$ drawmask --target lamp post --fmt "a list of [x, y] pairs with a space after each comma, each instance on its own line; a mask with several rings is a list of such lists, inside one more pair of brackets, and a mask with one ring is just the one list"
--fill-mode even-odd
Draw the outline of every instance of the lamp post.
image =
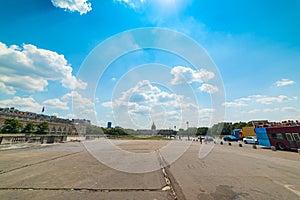
[[186, 122], [187, 126], [187, 130], [188, 138], [188, 142], [190, 140], [189, 131], [189, 122], [188, 121]]

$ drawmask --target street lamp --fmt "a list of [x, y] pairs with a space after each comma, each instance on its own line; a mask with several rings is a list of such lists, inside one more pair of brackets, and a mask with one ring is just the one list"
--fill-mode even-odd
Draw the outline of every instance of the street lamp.
[[188, 138], [188, 142], [190, 140], [189, 133], [189, 122], [188, 121], [186, 122], [187, 126], [187, 130]]

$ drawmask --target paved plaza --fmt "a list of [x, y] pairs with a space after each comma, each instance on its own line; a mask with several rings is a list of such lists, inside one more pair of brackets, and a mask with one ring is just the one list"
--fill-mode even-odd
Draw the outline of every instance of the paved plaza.
[[[112, 156], [111, 160], [119, 161], [113, 158], [115, 149], [101, 149], [105, 140], [96, 141], [76, 142], [48, 145], [33, 145], [18, 149], [0, 150], [0, 199], [113, 199], [145, 199], [149, 200], [182, 199], [266, 199], [300, 199], [300, 155], [296, 152], [274, 151], [261, 148], [254, 149], [251, 145], [244, 145], [240, 147], [235, 143], [230, 146], [226, 143], [224, 145], [216, 144], [201, 144], [197, 142], [193, 142], [181, 157], [177, 159], [169, 165], [163, 165], [168, 159], [163, 152], [163, 148], [168, 145], [169, 141], [148, 141], [144, 140], [128, 141], [113, 141], [114, 145], [120, 150], [137, 154], [148, 152], [156, 152], [156, 161], [149, 159], [145, 159], [145, 164], [137, 164], [143, 169], [150, 165], [161, 166], [153, 171], [133, 173], [116, 170], [98, 160], [97, 155], [102, 155]], [[183, 143], [188, 141], [174, 141], [172, 146], [168, 146], [170, 151], [176, 152]], [[203, 158], [199, 159], [199, 150], [205, 146], [208, 150]], [[87, 145], [98, 147], [91, 152]], [[128, 166], [135, 165], [127, 160]]]

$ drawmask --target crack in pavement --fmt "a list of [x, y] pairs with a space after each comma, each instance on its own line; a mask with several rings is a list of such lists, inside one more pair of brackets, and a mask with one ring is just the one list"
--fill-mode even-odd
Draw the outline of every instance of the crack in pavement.
[[166, 183], [166, 186], [163, 187], [162, 190], [170, 190], [170, 192], [172, 199], [176, 200], [180, 199], [181, 200], [186, 199], [179, 185], [174, 178], [171, 173], [168, 169], [169, 168], [163, 166], [167, 166], [167, 164], [165, 160], [161, 154], [160, 154], [159, 150], [155, 150], [158, 156], [158, 159], [161, 169], [163, 175]]
[[77, 152], [73, 152], [65, 155], [59, 156], [49, 159], [41, 161], [35, 163], [27, 164], [22, 166], [7, 170], [0, 170], [0, 175], [3, 174], [11, 172], [17, 170], [32, 166], [44, 163], [50, 161], [56, 160], [57, 159], [62, 158], [73, 155], [83, 152], [84, 151], [81, 151]]
[[139, 191], [146, 192], [153, 192], [164, 191], [160, 188], [151, 188], [147, 189], [141, 188], [40, 188], [24, 187], [21, 187], [17, 188], [0, 188], [0, 191], [20, 190], [22, 191], [26, 190], [27, 191], [72, 191], [91, 192], [135, 192]]

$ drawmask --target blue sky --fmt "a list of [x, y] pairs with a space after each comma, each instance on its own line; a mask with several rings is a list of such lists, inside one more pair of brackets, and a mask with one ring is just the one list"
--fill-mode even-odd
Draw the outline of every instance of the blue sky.
[[[115, 125], [134, 128], [149, 128], [154, 120], [158, 128], [186, 128], [186, 120], [190, 126], [209, 126], [218, 121], [246, 121], [264, 119], [279, 121], [291, 119], [300, 120], [300, 92], [299, 88], [300, 62], [300, 2], [296, 0], [278, 1], [235, 0], [229, 1], [185, 0], [106, 0], [102, 1], [90, 0], [24, 0], [1, 1], [0, 12], [0, 107], [13, 106], [21, 110], [40, 112], [44, 105], [46, 114], [67, 118], [90, 118], [94, 124], [105, 126], [108, 120]], [[203, 59], [202, 65], [196, 66], [183, 56], [158, 49], [141, 48], [141, 43], [151, 42], [153, 38], [145, 33], [140, 35], [126, 31], [144, 28], [144, 27], [159, 28], [176, 32], [178, 35], [163, 36], [167, 39], [178, 41], [168, 45], [169, 49], [184, 48], [193, 57]], [[138, 49], [119, 56], [104, 68], [100, 63], [110, 55], [127, 48]], [[200, 52], [189, 50], [181, 34], [193, 40], [203, 48], [206, 53], [200, 56]], [[112, 40], [120, 41], [104, 48], [102, 44]], [[160, 38], [156, 38], [155, 45], [163, 45], [164, 41]], [[102, 74], [94, 74], [100, 68], [104, 70]], [[209, 58], [213, 63], [203, 61]]]

